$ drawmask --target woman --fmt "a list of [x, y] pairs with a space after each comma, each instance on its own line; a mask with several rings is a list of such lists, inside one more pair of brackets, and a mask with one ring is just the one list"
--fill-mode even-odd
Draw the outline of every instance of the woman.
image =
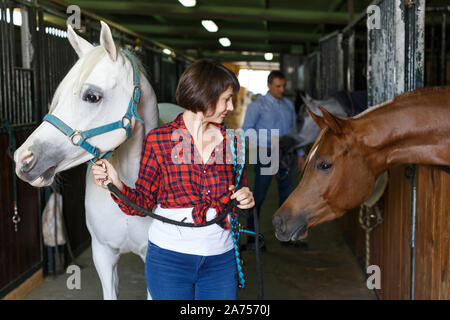
[[[116, 171], [107, 160], [99, 160], [92, 167], [95, 183], [105, 188], [104, 182], [106, 178], [135, 203], [147, 209], [151, 209], [156, 205], [155, 213], [173, 220], [202, 224], [220, 215], [232, 199], [237, 199], [239, 209], [251, 209], [255, 204], [252, 193], [248, 188], [244, 170], [240, 184], [245, 186], [235, 192], [233, 163], [226, 163], [228, 138], [223, 121], [227, 113], [233, 110], [232, 97], [240, 88], [236, 76], [222, 65], [212, 60], [199, 60], [186, 69], [180, 79], [176, 94], [177, 103], [186, 110], [173, 121], [151, 131], [144, 140], [139, 176], [134, 189], [122, 183]], [[237, 270], [230, 231], [229, 216], [218, 224], [197, 228], [180, 227], [155, 220], [151, 223], [149, 230], [149, 241], [146, 262], [146, 278], [148, 289], [153, 299], [201, 300], [214, 299], [237, 299]], [[128, 206], [112, 195], [124, 213], [131, 215], [143, 215]], [[102, 161], [107, 166], [104, 170], [101, 165]]]

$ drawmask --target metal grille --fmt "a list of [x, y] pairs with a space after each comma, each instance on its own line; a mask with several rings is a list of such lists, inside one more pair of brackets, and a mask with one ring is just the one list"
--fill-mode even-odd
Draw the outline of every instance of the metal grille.
[[293, 98], [295, 94], [295, 90], [299, 88], [298, 78], [299, 68], [302, 61], [301, 56], [297, 54], [281, 54], [281, 70], [285, 76], [286, 82], [286, 88], [285, 95]]
[[167, 102], [176, 103], [175, 99], [175, 95], [177, 83], [177, 79], [176, 66], [175, 62], [171, 59], [163, 58], [161, 66], [161, 74], [164, 75], [164, 81], [161, 85], [161, 102]]
[[78, 59], [76, 54], [69, 42], [68, 39], [55, 35], [55, 31], [59, 32], [59, 30], [50, 25], [42, 25], [39, 30], [40, 48], [40, 61], [39, 68], [40, 72], [39, 76], [40, 92], [41, 96], [40, 105], [40, 118], [48, 112], [48, 108], [58, 85]]
[[305, 91], [313, 97], [317, 99], [319, 97], [320, 87], [320, 68], [319, 70], [320, 62], [319, 64], [320, 57], [318, 52], [315, 52], [307, 56], [304, 67], [304, 80], [305, 84], [304, 87]]
[[335, 32], [319, 40], [320, 60], [320, 79], [321, 83], [320, 98], [325, 98], [338, 91], [343, 90], [343, 56], [341, 42], [342, 44], [342, 34], [338, 32]]
[[427, 7], [426, 13], [430, 18], [430, 23], [427, 27], [426, 33], [425, 35], [426, 51], [425, 51], [427, 63], [425, 67], [426, 74], [425, 77], [426, 84], [431, 86], [440, 85], [446, 85], [450, 84], [450, 74], [447, 70], [447, 60], [450, 50], [450, 41], [446, 41], [450, 37], [450, 32], [447, 21], [449, 21], [450, 6], [446, 7]]
[[[30, 27], [34, 26], [28, 19], [29, 15], [21, 15], [18, 6], [8, 1], [0, 0], [0, 103], [0, 118], [6, 120], [13, 125], [25, 124], [36, 121], [33, 111], [33, 102], [34, 98], [33, 91], [33, 70], [21, 67], [27, 63], [22, 55], [22, 44], [29, 40], [26, 36], [30, 34]], [[22, 27], [16, 24], [20, 17]]]

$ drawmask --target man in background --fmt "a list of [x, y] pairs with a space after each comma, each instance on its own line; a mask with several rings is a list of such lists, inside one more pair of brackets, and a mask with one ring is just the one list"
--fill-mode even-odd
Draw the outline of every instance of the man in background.
[[[279, 129], [279, 136], [287, 134], [296, 122], [296, 116], [294, 104], [288, 98], [284, 97], [286, 86], [286, 81], [282, 72], [278, 71], [271, 71], [268, 77], [268, 91], [266, 95], [260, 97], [248, 105], [243, 126], [243, 130], [253, 129], [257, 132], [257, 137], [256, 141], [249, 141], [258, 147], [257, 158], [257, 162], [255, 165], [255, 180], [254, 195], [258, 217], [273, 176], [276, 176], [278, 186], [279, 206], [286, 200], [294, 188], [295, 164], [295, 153], [283, 153], [280, 149], [279, 158], [279, 170], [274, 174], [267, 174], [268, 168], [274, 160], [273, 157], [268, 164], [260, 157], [260, 153], [266, 153], [269, 158], [272, 156], [271, 152], [272, 142], [278, 149], [278, 143], [271, 140], [271, 130], [275, 129]], [[303, 149], [297, 149], [297, 164], [300, 171], [302, 169], [305, 161]], [[247, 227], [252, 230], [255, 230], [253, 215], [250, 215], [247, 222]], [[253, 237], [249, 237], [247, 242], [246, 249], [251, 250], [255, 248]], [[267, 129], [267, 135], [259, 134], [261, 129]]]

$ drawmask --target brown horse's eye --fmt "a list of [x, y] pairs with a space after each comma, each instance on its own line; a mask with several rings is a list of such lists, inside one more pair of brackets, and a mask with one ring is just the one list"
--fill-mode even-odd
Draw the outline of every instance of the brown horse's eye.
[[317, 168], [319, 170], [328, 172], [332, 167], [333, 165], [329, 163], [324, 162], [326, 161], [322, 161], [318, 163]]

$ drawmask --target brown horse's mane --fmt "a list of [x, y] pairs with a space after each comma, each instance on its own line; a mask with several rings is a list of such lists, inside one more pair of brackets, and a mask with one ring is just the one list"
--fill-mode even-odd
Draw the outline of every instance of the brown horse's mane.
[[[411, 98], [416, 98], [426, 94], [434, 94], [432, 93], [438, 94], [450, 91], [450, 86], [438, 86], [436, 87], [428, 87], [417, 89], [413, 91], [406, 92], [395, 97], [378, 105], [369, 108], [365, 111], [354, 117], [348, 119], [357, 119], [382, 107], [388, 104], [397, 103], [401, 104], [406, 101], [407, 103], [411, 102]], [[311, 148], [310, 153], [315, 149], [326, 135], [327, 131], [329, 131], [329, 127], [321, 130], [318, 137], [317, 137], [315, 142]], [[307, 163], [311, 160], [310, 154], [308, 154], [306, 161], [305, 168]]]
[[410, 103], [412, 98], [416, 98], [426, 94], [434, 93], [438, 94], [443, 92], [450, 91], [450, 86], [438, 86], [436, 87], [428, 87], [417, 89], [413, 91], [406, 92], [395, 97], [380, 104], [373, 106], [369, 108], [363, 112], [351, 118], [357, 119], [382, 107], [388, 104], [394, 103], [398, 103], [400, 104], [406, 101], [406, 102]]
[[413, 91], [406, 92], [402, 94], [395, 97], [394, 96], [393, 102], [401, 102], [405, 100], [403, 99], [410, 99], [411, 97], [415, 97], [420, 96], [424, 94], [437, 93], [441, 93], [444, 91], [448, 91], [450, 90], [450, 86], [438, 86], [436, 87], [428, 87], [417, 89]]

